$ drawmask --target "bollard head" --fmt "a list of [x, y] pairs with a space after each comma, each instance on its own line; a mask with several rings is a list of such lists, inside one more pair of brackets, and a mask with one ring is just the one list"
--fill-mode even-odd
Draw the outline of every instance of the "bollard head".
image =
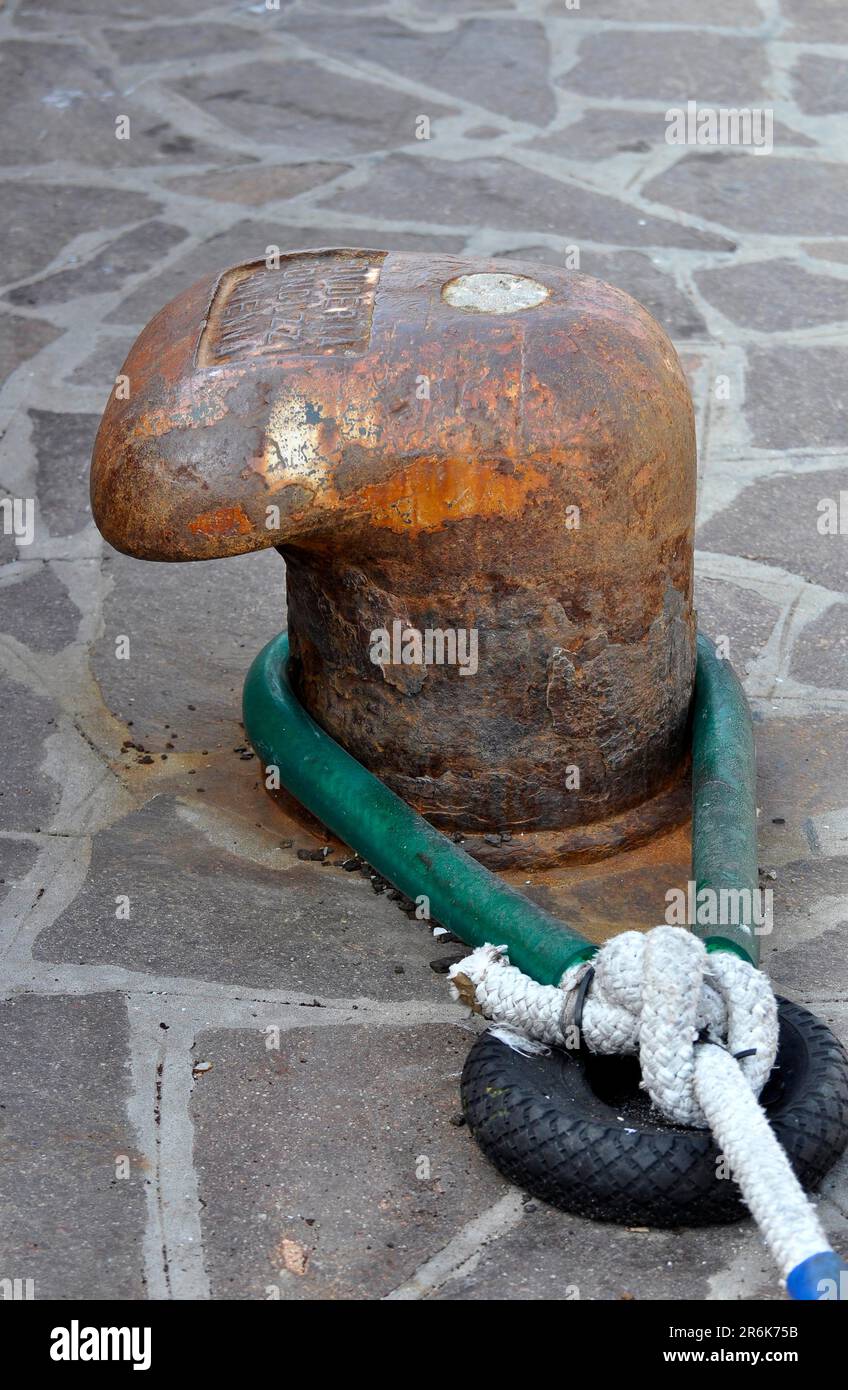
[[[677, 803], [695, 658], [691, 595], [695, 470], [692, 406], [679, 361], [664, 331], [636, 301], [608, 285], [559, 268], [334, 248], [282, 256], [278, 268], [252, 262], [196, 284], [166, 307], [140, 335], [123, 369], [127, 389], [112, 394], [97, 438], [92, 469], [92, 504], [98, 527], [114, 546], [138, 557], [161, 560], [205, 559], [278, 545], [287, 561], [293, 677], [307, 708], [344, 745], [440, 826], [471, 831], [551, 832], [550, 855], [644, 837]], [[419, 632], [476, 632], [476, 667], [373, 659], [373, 632], [386, 631], [391, 651], [395, 622]]]

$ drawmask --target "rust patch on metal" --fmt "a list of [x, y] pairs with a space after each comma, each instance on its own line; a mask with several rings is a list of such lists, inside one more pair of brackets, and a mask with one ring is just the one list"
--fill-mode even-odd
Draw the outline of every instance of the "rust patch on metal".
[[550, 480], [547, 475], [529, 465], [517, 465], [512, 472], [500, 472], [495, 466], [482, 466], [474, 459], [436, 460], [422, 459], [395, 474], [385, 482], [367, 486], [350, 497], [351, 506], [357, 502], [366, 509], [374, 526], [387, 528], [397, 532], [435, 530], [446, 522], [475, 517], [514, 517], [520, 514], [532, 493], [549, 488]]
[[213, 512], [202, 514], [188, 523], [188, 528], [192, 533], [210, 537], [221, 537], [236, 534], [247, 534], [252, 530], [250, 520], [239, 506], [220, 508]]

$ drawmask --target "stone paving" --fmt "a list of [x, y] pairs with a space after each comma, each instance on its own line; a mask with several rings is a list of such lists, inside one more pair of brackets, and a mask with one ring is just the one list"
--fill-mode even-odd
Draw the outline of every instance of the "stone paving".
[[[35, 500], [34, 536], [0, 533], [2, 705], [2, 1040], [0, 1278], [33, 1279], [35, 1298], [764, 1299], [780, 1297], [769, 1259], [749, 1224], [719, 1230], [627, 1231], [573, 1219], [525, 1200], [487, 1165], [458, 1119], [458, 1075], [474, 1029], [430, 964], [446, 950], [359, 875], [297, 856], [321, 843], [265, 796], [239, 724], [239, 687], [251, 655], [283, 624], [282, 565], [273, 553], [179, 568], [127, 560], [101, 543], [87, 508], [87, 462], [98, 416], [134, 334], [168, 298], [204, 273], [267, 250], [335, 244], [477, 253], [560, 263], [567, 257], [637, 296], [667, 327], [690, 375], [699, 416], [701, 483], [697, 564], [701, 626], [727, 639], [758, 719], [762, 865], [777, 898], [764, 960], [777, 986], [847, 1032], [848, 655], [848, 179], [848, 11], [836, 0], [529, 0], [316, 1], [278, 5], [169, 0], [21, 0], [0, 11], [4, 278], [0, 307], [2, 496]], [[774, 153], [666, 144], [665, 110], [688, 102], [774, 110]], [[819, 1208], [835, 1242], [848, 1248], [848, 1164], [828, 1178]], [[841, 531], [821, 525], [842, 490]]]

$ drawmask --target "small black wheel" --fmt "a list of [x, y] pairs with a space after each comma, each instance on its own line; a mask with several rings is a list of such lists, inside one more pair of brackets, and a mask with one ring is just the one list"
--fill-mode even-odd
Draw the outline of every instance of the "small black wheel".
[[[555, 1048], [549, 1055], [522, 1055], [489, 1032], [482, 1034], [468, 1054], [462, 1076], [462, 1102], [468, 1125], [487, 1158], [509, 1179], [555, 1207], [600, 1220], [669, 1227], [736, 1221], [748, 1214], [736, 1182], [718, 1177], [720, 1153], [708, 1131], [681, 1128], [662, 1121], [639, 1086], [640, 1068], [636, 1057], [603, 1057]], [[801, 1006], [779, 998], [779, 1047], [777, 1060], [760, 1099], [804, 1189], [815, 1188], [848, 1144], [848, 1055], [826, 1024]]]

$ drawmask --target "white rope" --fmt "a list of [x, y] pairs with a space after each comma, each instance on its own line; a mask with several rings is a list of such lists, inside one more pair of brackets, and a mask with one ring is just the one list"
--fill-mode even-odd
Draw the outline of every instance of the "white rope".
[[[709, 953], [691, 931], [662, 925], [646, 933], [626, 932], [609, 940], [592, 960], [568, 969], [558, 986], [541, 986], [508, 963], [505, 947], [484, 945], [450, 968], [451, 993], [492, 1021], [538, 1043], [587, 1048], [602, 1054], [639, 1053], [644, 1087], [659, 1111], [674, 1123], [710, 1129], [785, 1278], [796, 1265], [829, 1246], [820, 1224], [756, 1098], [774, 1065], [778, 1038], [777, 1004], [766, 975], [728, 951]], [[582, 1038], [577, 1038], [574, 1017], [578, 987], [590, 968], [595, 971], [582, 1008]], [[751, 1050], [751, 1054], [737, 1061], [734, 1054]]]

